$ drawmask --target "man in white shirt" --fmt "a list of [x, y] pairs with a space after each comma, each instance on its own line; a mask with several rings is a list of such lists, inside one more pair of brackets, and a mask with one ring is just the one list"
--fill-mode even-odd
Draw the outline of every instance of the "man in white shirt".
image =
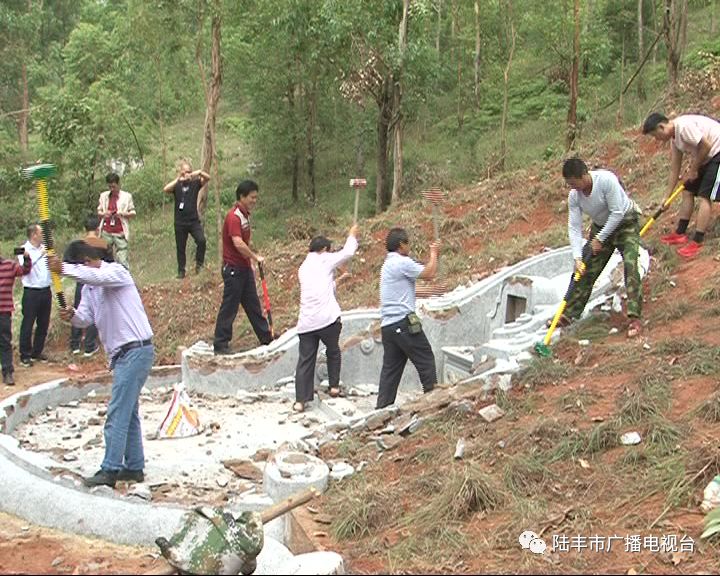
[[323, 236], [313, 238], [309, 247], [309, 253], [298, 271], [301, 293], [300, 309], [297, 330], [299, 337], [299, 354], [295, 377], [296, 399], [294, 410], [303, 412], [305, 403], [312, 401], [314, 394], [314, 380], [317, 352], [320, 340], [326, 345], [326, 352], [330, 395], [334, 397], [339, 394], [339, 386], [341, 363], [341, 353], [339, 345], [339, 338], [342, 327], [340, 316], [341, 310], [335, 296], [335, 270], [350, 259], [356, 252], [358, 245], [357, 239], [358, 227], [356, 223], [351, 228], [344, 246], [339, 252], [330, 252], [331, 242]]
[[[681, 172], [683, 158], [686, 153], [690, 156], [690, 163], [685, 173], [684, 191], [676, 232], [662, 237], [661, 241], [669, 245], [685, 245], [678, 249], [678, 254], [689, 259], [697, 255], [702, 247], [706, 230], [712, 214], [712, 202], [720, 202], [720, 122], [706, 116], [692, 114], [680, 115], [671, 120], [656, 111], [648, 116], [642, 127], [643, 134], [651, 135], [657, 140], [663, 142], [671, 141], [671, 168], [665, 200], [669, 197], [677, 185]], [[695, 197], [701, 199], [695, 227], [695, 233], [691, 243], [686, 233], [693, 210]]]
[[[27, 241], [24, 246], [25, 250], [29, 254], [32, 264], [30, 273], [22, 277], [23, 286], [22, 309], [23, 317], [20, 330], [19, 347], [21, 365], [27, 367], [32, 366], [34, 360], [47, 362], [47, 357], [43, 352], [49, 326], [52, 306], [51, 279], [47, 264], [47, 258], [45, 248], [42, 243], [42, 227], [35, 223], [27, 227]], [[22, 257], [18, 257], [18, 261], [22, 264]]]

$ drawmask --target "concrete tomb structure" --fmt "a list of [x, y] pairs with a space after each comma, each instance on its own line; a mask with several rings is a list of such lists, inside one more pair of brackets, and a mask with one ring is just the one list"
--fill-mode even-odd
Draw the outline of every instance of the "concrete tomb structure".
[[[292, 329], [268, 346], [228, 356], [215, 356], [209, 344], [200, 341], [183, 352], [181, 366], [155, 368], [140, 399], [146, 454], [146, 483], [132, 486], [125, 493], [102, 487], [89, 491], [80, 483], [80, 475], [92, 475], [103, 455], [102, 429], [111, 377], [90, 382], [55, 380], [12, 396], [0, 405], [0, 508], [37, 524], [102, 538], [119, 543], [153, 546], [157, 536], [172, 537], [188, 507], [206, 503], [237, 511], [261, 509], [311, 485], [321, 491], [355, 471], [353, 465], [344, 461], [324, 462], [316, 457], [320, 446], [353, 431], [383, 426], [398, 409], [374, 411], [382, 353], [378, 309], [357, 309], [342, 313], [341, 346], [343, 350], [342, 383], [344, 398], [328, 398], [324, 350], [320, 349], [316, 373], [316, 399], [302, 415], [291, 412], [298, 338]], [[469, 286], [461, 286], [442, 296], [418, 301], [418, 312], [435, 353], [440, 382], [476, 385], [484, 390], [510, 387], [512, 374], [531, 359], [532, 346], [545, 335], [545, 322], [553, 316], [566, 290], [573, 261], [568, 247], [536, 255]], [[257, 573], [329, 574], [343, 573], [342, 558], [331, 552], [311, 552], [297, 545], [297, 524], [289, 514], [267, 524], [265, 550], [260, 554]], [[177, 439], [152, 439], [167, 411], [172, 390], [181, 381], [204, 427], [200, 435]], [[597, 283], [587, 310], [603, 304], [622, 286], [622, 261], [616, 253]], [[416, 371], [408, 365], [399, 389], [398, 406], [422, 394]], [[643, 276], [649, 268], [649, 255], [643, 251], [640, 259]]]

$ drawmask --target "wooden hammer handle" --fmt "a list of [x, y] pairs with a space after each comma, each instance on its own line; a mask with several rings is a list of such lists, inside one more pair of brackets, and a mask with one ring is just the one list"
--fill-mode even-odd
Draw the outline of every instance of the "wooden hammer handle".
[[291, 496], [284, 500], [266, 509], [261, 512], [261, 517], [263, 524], [265, 524], [281, 516], [289, 511], [306, 503], [313, 499], [318, 495], [318, 491], [314, 488], [309, 488], [308, 490]]

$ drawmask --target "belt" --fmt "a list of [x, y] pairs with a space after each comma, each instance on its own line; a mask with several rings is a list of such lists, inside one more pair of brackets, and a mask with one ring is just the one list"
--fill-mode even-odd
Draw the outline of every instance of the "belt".
[[50, 286], [41, 288], [37, 287], [29, 287], [25, 286], [24, 289], [28, 290], [41, 291], [50, 290]]
[[119, 347], [117, 351], [110, 361], [110, 369], [113, 369], [117, 361], [130, 351], [134, 349], [152, 345], [152, 338], [140, 341], [133, 341], [126, 343]]
[[223, 264], [223, 270], [229, 270], [237, 272], [251, 270], [251, 268], [247, 266], [240, 266], [228, 264]]

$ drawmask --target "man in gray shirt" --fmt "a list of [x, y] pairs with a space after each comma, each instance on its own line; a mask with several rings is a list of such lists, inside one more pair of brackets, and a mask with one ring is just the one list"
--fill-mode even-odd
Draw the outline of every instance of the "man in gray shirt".
[[382, 408], [395, 403], [398, 387], [408, 358], [415, 366], [421, 381], [424, 393], [430, 392], [438, 381], [433, 351], [415, 312], [415, 286], [417, 278], [428, 279], [434, 278], [437, 268], [439, 244], [435, 242], [430, 243], [430, 258], [427, 265], [423, 266], [409, 257], [409, 240], [407, 232], [401, 228], [394, 228], [389, 231], [386, 240], [387, 255], [381, 270], [380, 290], [381, 302], [381, 330], [384, 353], [378, 393], [377, 408]]
[[[565, 161], [562, 172], [567, 185], [571, 187], [568, 197], [569, 219], [568, 223], [569, 235], [576, 270], [585, 271], [575, 288], [568, 301], [564, 317], [561, 321], [564, 325], [580, 317], [590, 297], [594, 283], [605, 267], [616, 247], [623, 256], [625, 284], [627, 293], [628, 337], [635, 337], [641, 332], [642, 286], [638, 263], [639, 248], [640, 244], [638, 214], [634, 203], [627, 195], [616, 175], [606, 170], [589, 171], [585, 163], [579, 158], [572, 158]], [[584, 248], [582, 230], [583, 214], [589, 215], [592, 221], [590, 240]], [[586, 271], [583, 256], [585, 249], [592, 253]]]

